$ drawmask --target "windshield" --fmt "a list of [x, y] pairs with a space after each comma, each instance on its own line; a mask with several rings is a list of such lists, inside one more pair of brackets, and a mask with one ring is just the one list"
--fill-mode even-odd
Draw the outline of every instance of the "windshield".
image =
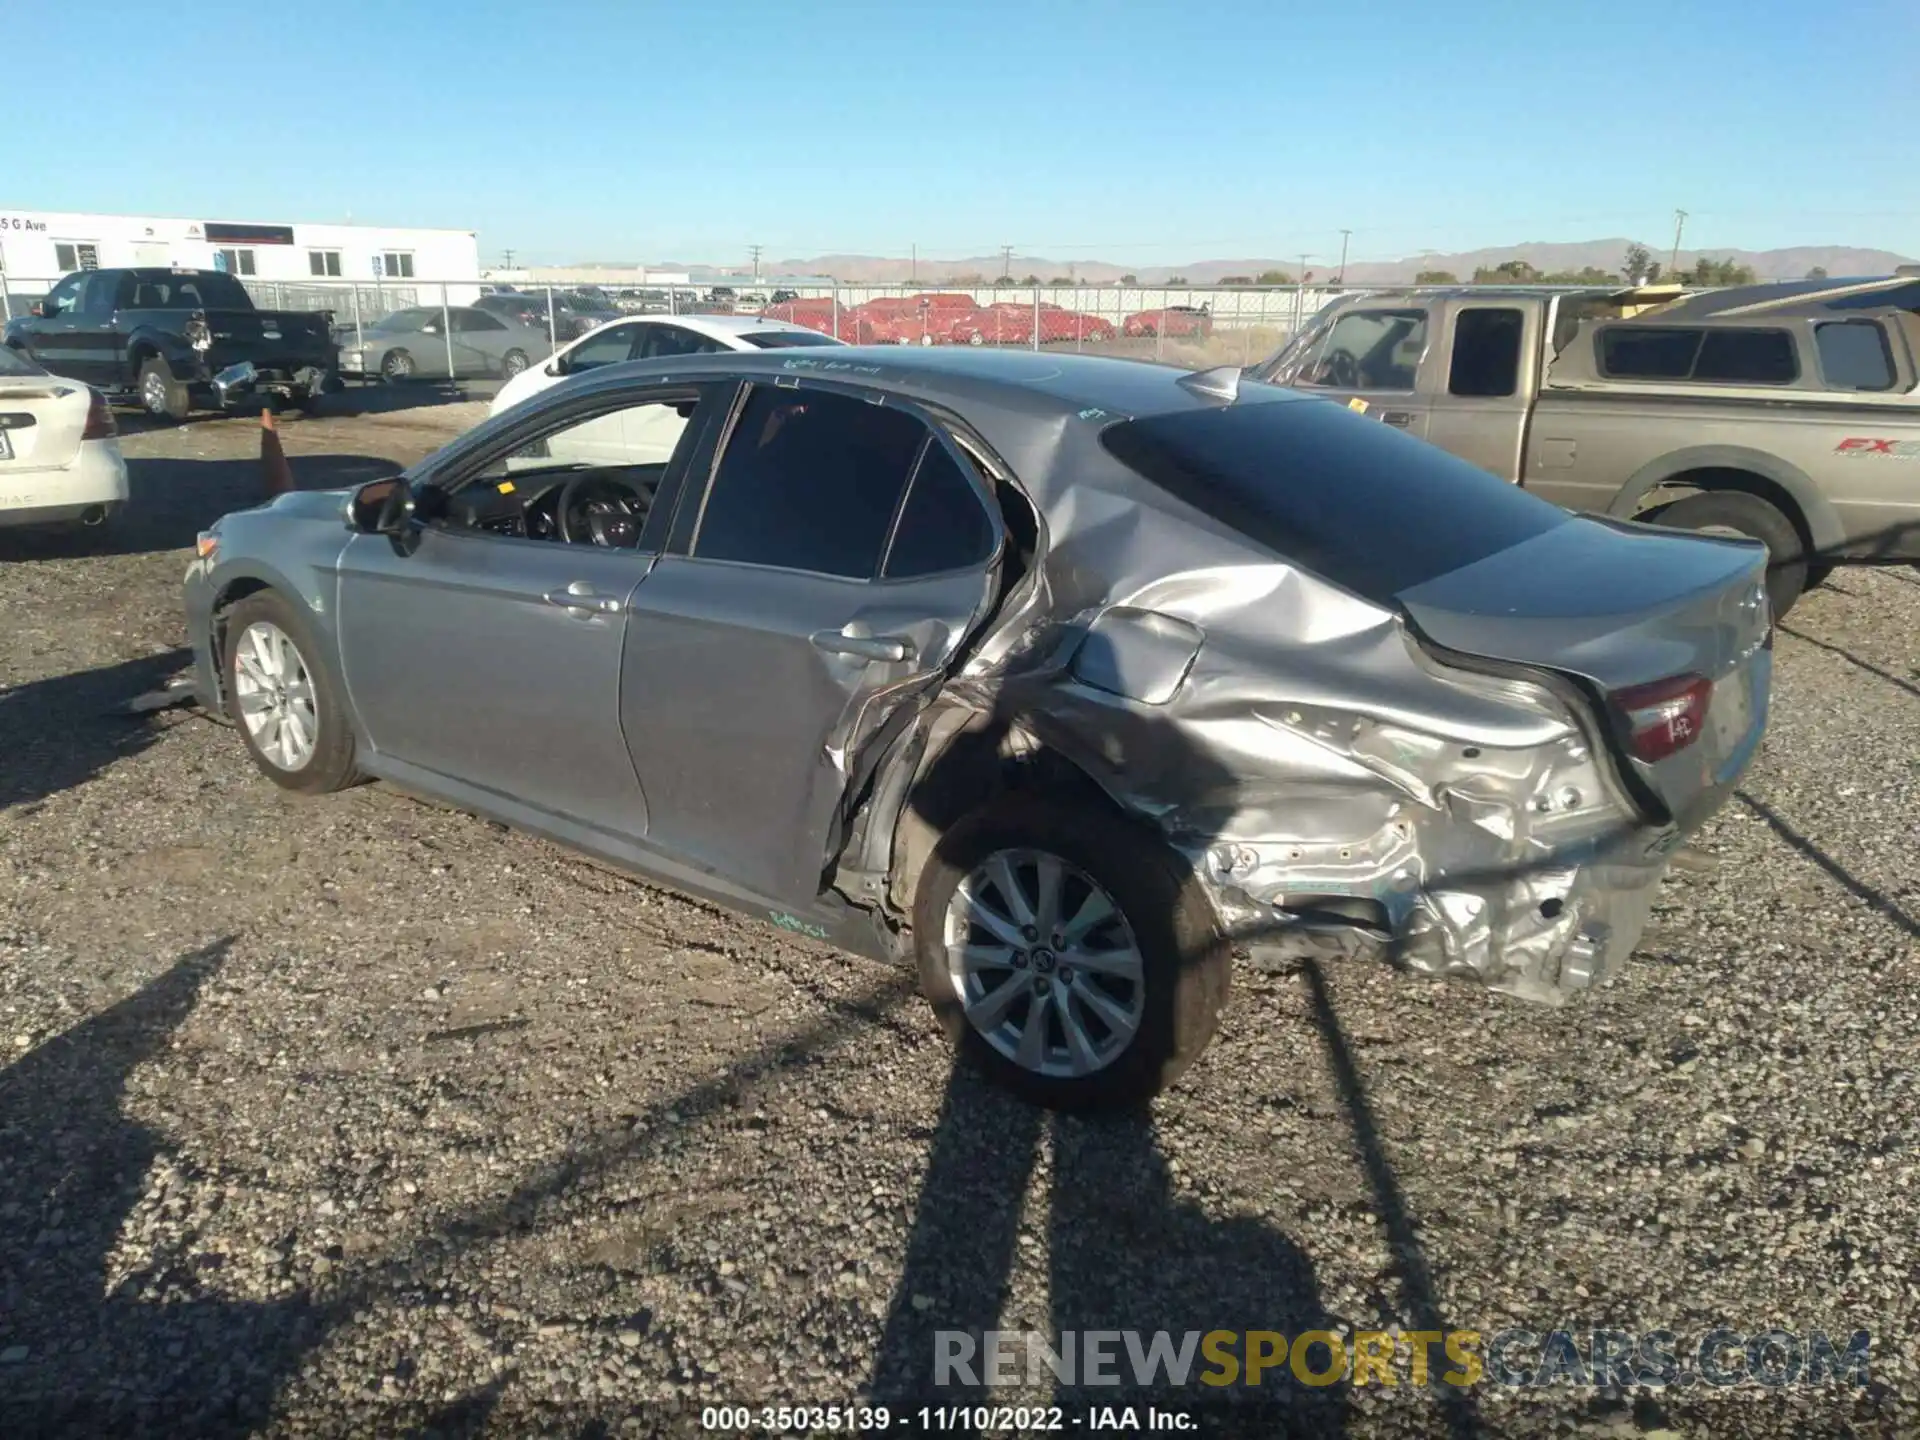
[[1437, 448], [1332, 402], [1247, 386], [1231, 407], [1188, 410], [1114, 425], [1102, 432], [1101, 443], [1116, 458], [1159, 487], [1327, 580], [1376, 603], [1546, 532], [1570, 519], [1567, 512]]
[[25, 355], [9, 346], [0, 346], [0, 376], [14, 377], [19, 376], [42, 376], [48, 373]]
[[741, 337], [748, 345], [764, 349], [821, 346], [836, 346], [842, 343], [831, 336], [814, 331], [767, 331], [746, 334]]

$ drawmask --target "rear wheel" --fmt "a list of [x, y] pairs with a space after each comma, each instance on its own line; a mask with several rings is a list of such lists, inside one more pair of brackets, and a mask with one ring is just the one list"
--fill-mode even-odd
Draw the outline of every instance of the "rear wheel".
[[176, 378], [170, 365], [160, 356], [150, 356], [141, 365], [138, 376], [139, 397], [143, 408], [149, 415], [159, 419], [184, 420], [190, 414], [191, 404], [188, 388]]
[[1805, 542], [1791, 520], [1770, 502], [1742, 492], [1718, 491], [1693, 495], [1661, 510], [1659, 524], [1704, 533], [1760, 540], [1769, 550], [1767, 585], [1770, 607], [1775, 618], [1784, 617], [1808, 585], [1809, 567]]
[[945, 1029], [967, 1055], [1001, 1085], [1037, 1103], [1063, 1109], [1139, 1104], [1171, 1084], [1209, 1044], [1227, 996], [1232, 953], [1198, 884], [1164, 843], [1110, 817], [1014, 795], [976, 812], [947, 832], [921, 877], [914, 907], [913, 931], [920, 985]]
[[319, 649], [295, 607], [275, 591], [259, 591], [238, 602], [226, 615], [225, 689], [234, 721], [256, 766], [280, 787], [314, 795], [344, 788], [357, 778], [354, 737], [330, 673], [319, 660]]
[[503, 358], [501, 368], [501, 379], [510, 380], [527, 369], [529, 362], [525, 353], [518, 349], [512, 349]]

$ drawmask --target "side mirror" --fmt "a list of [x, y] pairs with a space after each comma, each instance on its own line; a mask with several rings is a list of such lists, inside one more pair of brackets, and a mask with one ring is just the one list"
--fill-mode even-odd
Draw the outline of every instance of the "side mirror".
[[45, 301], [33, 303], [30, 309], [30, 314], [36, 317], [45, 318], [54, 312], [49, 310]]
[[354, 494], [348, 506], [349, 524], [355, 531], [368, 534], [400, 534], [406, 529], [415, 509], [415, 502], [411, 489], [402, 477], [392, 477], [365, 483]]
[[557, 377], [563, 376], [569, 372], [566, 361], [560, 357], [554, 357], [545, 368], [545, 373], [550, 376]]

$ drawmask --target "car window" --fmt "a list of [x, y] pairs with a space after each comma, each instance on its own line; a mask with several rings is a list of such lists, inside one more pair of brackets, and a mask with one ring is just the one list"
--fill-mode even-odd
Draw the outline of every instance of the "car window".
[[1604, 378], [1665, 380], [1746, 384], [1787, 384], [1798, 378], [1798, 366], [1791, 335], [1783, 330], [1732, 327], [1717, 329], [1619, 325], [1603, 327], [1598, 333], [1598, 370]]
[[889, 580], [937, 574], [984, 564], [991, 556], [996, 542], [995, 529], [974, 487], [946, 447], [937, 443], [926, 446], [915, 471], [888, 550], [883, 574]]
[[649, 326], [643, 342], [639, 359], [666, 358], [714, 352], [723, 348], [706, 337], [674, 325]]
[[745, 334], [740, 337], [745, 343], [756, 348], [767, 349], [837, 345], [841, 343], [830, 336], [811, 331], [765, 331]]
[[500, 319], [485, 312], [475, 311], [460, 312], [460, 318], [465, 323], [456, 327], [471, 331], [480, 331], [499, 332], [504, 331], [508, 328]]
[[50, 316], [72, 312], [84, 274], [69, 277], [53, 287], [41, 302], [44, 316]]
[[252, 301], [244, 287], [232, 277], [215, 273], [180, 274], [145, 273], [136, 275], [133, 308], [161, 310], [226, 309], [251, 309]]
[[525, 487], [528, 472], [600, 469], [624, 473], [638, 468], [649, 473], [641, 478], [653, 481], [672, 460], [689, 429], [699, 401], [691, 395], [630, 405], [582, 419], [571, 419], [528, 440], [509, 454], [498, 456], [462, 484], [512, 482]]
[[1572, 520], [1568, 512], [1432, 445], [1334, 406], [1270, 390], [1244, 390], [1234, 406], [1187, 410], [1114, 425], [1102, 432], [1101, 443], [1114, 457], [1165, 491], [1308, 570], [1373, 602], [1386, 605], [1401, 591], [1476, 562]]
[[23, 376], [41, 376], [48, 373], [24, 354], [10, 346], [0, 346], [0, 376], [16, 377]]
[[1426, 341], [1428, 313], [1425, 309], [1361, 310], [1342, 315], [1334, 324], [1303, 383], [1337, 389], [1411, 391]]
[[1884, 329], [1874, 321], [1821, 322], [1815, 326], [1816, 343], [1822, 375], [1827, 385], [1837, 389], [1861, 391], [1885, 391], [1894, 387], [1896, 378], [1891, 350]]
[[781, 567], [855, 579], [870, 579], [877, 571], [894, 513], [928, 431], [916, 418], [898, 410], [837, 393], [755, 386], [728, 441], [703, 508], [692, 551], [694, 557]]
[[1524, 322], [1520, 309], [1465, 308], [1456, 315], [1448, 388], [1451, 395], [1466, 397], [1511, 397], [1517, 389]]
[[568, 373], [577, 373], [609, 364], [620, 363], [634, 357], [634, 352], [642, 327], [628, 326], [612, 326], [594, 333], [567, 353], [565, 364]]

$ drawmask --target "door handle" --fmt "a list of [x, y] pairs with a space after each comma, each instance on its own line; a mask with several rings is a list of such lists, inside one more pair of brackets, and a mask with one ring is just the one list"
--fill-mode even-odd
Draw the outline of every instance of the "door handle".
[[1383, 423], [1400, 428], [1407, 428], [1411, 426], [1414, 418], [1412, 412], [1396, 411], [1388, 411], [1381, 414]]
[[543, 597], [546, 602], [573, 611], [603, 614], [615, 614], [624, 610], [624, 601], [618, 597], [599, 594], [588, 582], [574, 581], [565, 588], [547, 591]]
[[871, 662], [896, 663], [914, 658], [914, 646], [907, 637], [851, 635], [839, 630], [821, 630], [810, 636], [811, 643], [821, 651], [860, 658]]

